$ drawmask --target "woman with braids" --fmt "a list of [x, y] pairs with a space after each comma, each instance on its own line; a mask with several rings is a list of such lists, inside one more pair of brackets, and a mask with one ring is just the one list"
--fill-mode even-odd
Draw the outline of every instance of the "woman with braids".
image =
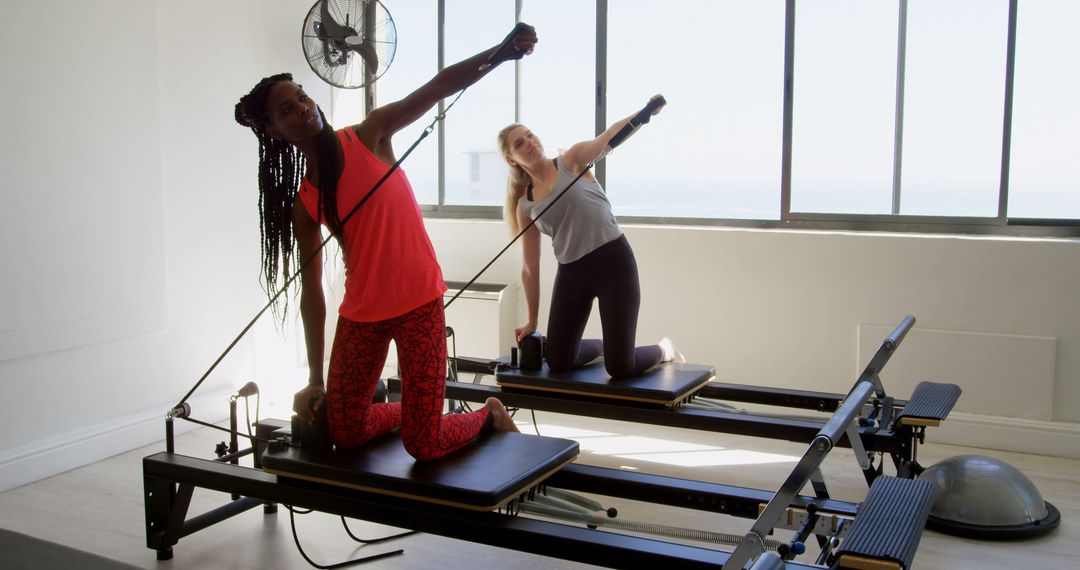
[[[666, 336], [655, 345], [635, 347], [637, 320], [640, 303], [640, 290], [636, 262], [630, 245], [617, 223], [604, 190], [589, 171], [575, 181], [585, 167], [600, 158], [614, 136], [631, 122], [629, 117], [615, 123], [597, 138], [575, 144], [557, 158], [546, 158], [539, 138], [524, 125], [511, 124], [498, 133], [497, 142], [501, 153], [510, 168], [504, 217], [514, 235], [532, 224], [522, 237], [523, 261], [521, 276], [528, 312], [528, 323], [515, 330], [518, 341], [536, 330], [539, 305], [540, 232], [550, 236], [558, 264], [549, 312], [546, 356], [549, 369], [558, 372], [580, 367], [601, 356], [609, 375], [614, 378], [635, 376], [662, 362], [686, 360]], [[598, 300], [603, 339], [582, 339], [594, 299]], [[662, 103], [657, 95], [649, 103], [657, 102], [653, 115], [659, 112]], [[558, 198], [565, 188], [566, 196]]]
[[[300, 311], [309, 365], [308, 385], [294, 396], [294, 411], [309, 424], [325, 406], [331, 442], [340, 447], [354, 447], [399, 427], [406, 450], [420, 462], [440, 458], [470, 442], [483, 430], [518, 431], [501, 401], [491, 397], [482, 409], [471, 413], [442, 415], [447, 351], [442, 297], [446, 287], [410, 183], [402, 170], [396, 170], [373, 192], [378, 181], [387, 175], [396, 158], [390, 140], [395, 133], [415, 121], [441, 100], [477, 81], [491, 69], [479, 70], [484, 62], [517, 59], [532, 51], [538, 39], [532, 26], [521, 26], [500, 45], [446, 68], [403, 99], [375, 109], [359, 124], [335, 131], [315, 104], [288, 73], [264, 78], [236, 106], [236, 121], [252, 129], [259, 140], [259, 181], [264, 281], [271, 296], [321, 244], [320, 223], [326, 226], [342, 247], [346, 271], [344, 298], [340, 307], [325, 388], [322, 367], [326, 311], [320, 259], [301, 267]], [[396, 342], [402, 385], [401, 403], [371, 403], [392, 339]], [[361, 200], [365, 202], [349, 218], [349, 213]]]

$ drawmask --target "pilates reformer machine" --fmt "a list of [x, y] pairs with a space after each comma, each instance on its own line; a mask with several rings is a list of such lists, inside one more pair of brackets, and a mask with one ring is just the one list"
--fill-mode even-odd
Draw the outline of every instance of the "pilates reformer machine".
[[[639, 377], [615, 380], [609, 377], [601, 362], [568, 372], [554, 373], [544, 365], [531, 370], [509, 357], [492, 360], [452, 357], [445, 397], [457, 402], [483, 402], [489, 397], [498, 397], [507, 407], [739, 435], [759, 437], [804, 443], [811, 441], [850, 395], [842, 394], [716, 382], [713, 366], [666, 363]], [[887, 395], [877, 374], [880, 368], [872, 361], [862, 376], [874, 378], [875, 389], [859, 412], [854, 423], [834, 444], [855, 449], [868, 484], [884, 472], [885, 456], [889, 456], [898, 477], [915, 478], [925, 469], [918, 462], [918, 444], [925, 442], [926, 428], [940, 425], [945, 420], [962, 393], [956, 384], [922, 381], [907, 401]], [[802, 411], [803, 415], [742, 410], [731, 404], [750, 404], [768, 409], [783, 408]], [[907, 316], [893, 332], [901, 338], [914, 326], [915, 316]], [[400, 393], [400, 379], [391, 377], [386, 385], [392, 399]], [[472, 382], [461, 380], [466, 374], [474, 374]], [[495, 384], [481, 382], [494, 377]]]
[[[820, 426], [798, 462], [776, 492], [574, 464], [579, 444], [570, 440], [507, 432], [488, 433], [459, 452], [433, 462], [417, 463], [405, 451], [396, 432], [354, 449], [337, 450], [325, 445], [312, 445], [294, 434], [293, 424], [278, 420], [257, 420], [251, 447], [238, 449], [235, 397], [231, 400], [232, 442], [216, 459], [197, 458], [175, 452], [173, 420], [191, 418], [187, 405], [174, 409], [166, 419], [166, 451], [143, 458], [146, 542], [161, 560], [173, 558], [173, 548], [182, 538], [260, 505], [269, 514], [281, 503], [292, 513], [305, 509], [422, 532], [613, 568], [667, 563], [679, 568], [772, 569], [846, 568], [909, 569], [933, 500], [934, 488], [929, 482], [883, 475], [876, 476], [861, 504], [829, 498], [819, 465], [846, 436], [862, 468], [867, 456], [859, 445], [860, 418], [883, 392], [878, 374], [911, 326], [907, 319], [886, 340], [827, 422]], [[751, 519], [753, 526], [743, 535], [625, 523], [579, 492]], [[230, 494], [231, 500], [207, 513], [187, 516], [195, 488]], [[685, 539], [677, 542], [611, 531], [619, 529]], [[395, 550], [333, 565], [367, 562], [403, 552]], [[697, 545], [693, 541], [729, 544], [735, 549], [728, 551]], [[240, 466], [240, 459], [250, 455], [253, 466]], [[809, 482], [814, 495], [800, 494]], [[796, 560], [801, 553], [814, 560]], [[818, 550], [805, 552], [808, 542]]]

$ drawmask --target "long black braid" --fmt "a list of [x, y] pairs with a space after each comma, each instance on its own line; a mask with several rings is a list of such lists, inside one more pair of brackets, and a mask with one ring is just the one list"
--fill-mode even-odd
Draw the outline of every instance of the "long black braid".
[[317, 150], [319, 157], [319, 179], [318, 210], [322, 215], [323, 220], [337, 239], [344, 252], [344, 241], [340, 239], [343, 234], [342, 220], [338, 210], [337, 186], [341, 173], [341, 168], [338, 162], [338, 142], [336, 133], [328, 124], [323, 115], [323, 128], [317, 138]]
[[[240, 125], [250, 128], [259, 141], [259, 202], [262, 269], [262, 280], [268, 297], [273, 297], [280, 288], [298, 269], [297, 246], [293, 238], [292, 210], [306, 165], [306, 158], [291, 143], [272, 137], [267, 129], [271, 121], [267, 105], [270, 90], [277, 82], [293, 80], [290, 73], [282, 73], [263, 78], [235, 105], [234, 118]], [[336, 189], [340, 172], [335, 132], [318, 109], [324, 124], [317, 140], [319, 157], [319, 210], [335, 236], [341, 236], [341, 222], [337, 207]], [[274, 314], [283, 321], [288, 310], [288, 294], [281, 296], [281, 306], [275, 305]]]

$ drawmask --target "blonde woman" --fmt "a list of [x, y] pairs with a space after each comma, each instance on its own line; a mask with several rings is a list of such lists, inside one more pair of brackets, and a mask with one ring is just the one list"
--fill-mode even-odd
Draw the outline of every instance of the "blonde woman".
[[[656, 345], [635, 347], [635, 340], [640, 298], [638, 272], [632, 248], [616, 221], [604, 189], [588, 171], [569, 187], [561, 198], [556, 198], [589, 164], [601, 157], [611, 141], [633, 118], [629, 117], [613, 124], [597, 138], [575, 144], [557, 158], [548, 158], [537, 135], [523, 124], [512, 124], [500, 131], [497, 138], [499, 149], [510, 170], [504, 217], [514, 234], [536, 221], [522, 236], [523, 262], [521, 277], [528, 310], [528, 323], [514, 331], [518, 342], [536, 330], [539, 304], [539, 284], [540, 232], [550, 236], [558, 264], [552, 295], [547, 334], [547, 364], [553, 372], [572, 370], [602, 356], [608, 373], [614, 378], [637, 376], [663, 361], [686, 361], [666, 336]], [[582, 339], [594, 299], [598, 300], [603, 339]], [[656, 106], [651, 115], [657, 114], [661, 106]]]

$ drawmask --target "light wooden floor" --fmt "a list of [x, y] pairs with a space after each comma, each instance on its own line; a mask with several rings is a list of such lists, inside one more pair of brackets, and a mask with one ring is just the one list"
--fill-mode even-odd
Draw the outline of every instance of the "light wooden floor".
[[[0, 526], [149, 569], [256, 569], [281, 570], [310, 568], [294, 548], [287, 511], [265, 516], [258, 508], [180, 540], [172, 561], [159, 562], [145, 544], [142, 493], [141, 458], [164, 448], [157, 444], [0, 494]], [[537, 412], [541, 433], [578, 439], [583, 452], [577, 462], [766, 489], [776, 489], [804, 449], [795, 444]], [[1080, 461], [930, 444], [920, 447], [920, 461], [925, 466], [955, 455], [972, 453], [1000, 458], [1021, 469], [1062, 513], [1062, 526], [1049, 536], [1020, 542], [989, 543], [955, 538], [929, 531], [925, 532], [915, 561], [917, 568], [977, 568], [981, 570], [1025, 568], [1080, 568], [1077, 521], [1080, 514]], [[369, 565], [378, 568], [583, 568], [587, 566], [429, 535], [414, 535], [389, 544], [354, 548], [337, 517], [316, 513], [296, 518], [301, 540], [308, 554], [322, 565], [401, 546], [406, 554]], [[623, 501], [615, 503], [624, 519], [743, 534], [752, 525], [751, 521]], [[834, 497], [858, 501], [867, 490], [850, 451], [838, 449], [826, 460], [824, 472]], [[203, 428], [178, 437], [177, 452], [211, 458], [214, 445], [227, 434]], [[221, 504], [226, 498], [220, 494], [202, 490], [195, 492], [190, 513], [195, 514]], [[356, 521], [349, 523], [354, 533], [368, 538], [390, 533], [394, 530]], [[523, 431], [533, 430], [532, 419], [527, 412], [517, 415]]]

